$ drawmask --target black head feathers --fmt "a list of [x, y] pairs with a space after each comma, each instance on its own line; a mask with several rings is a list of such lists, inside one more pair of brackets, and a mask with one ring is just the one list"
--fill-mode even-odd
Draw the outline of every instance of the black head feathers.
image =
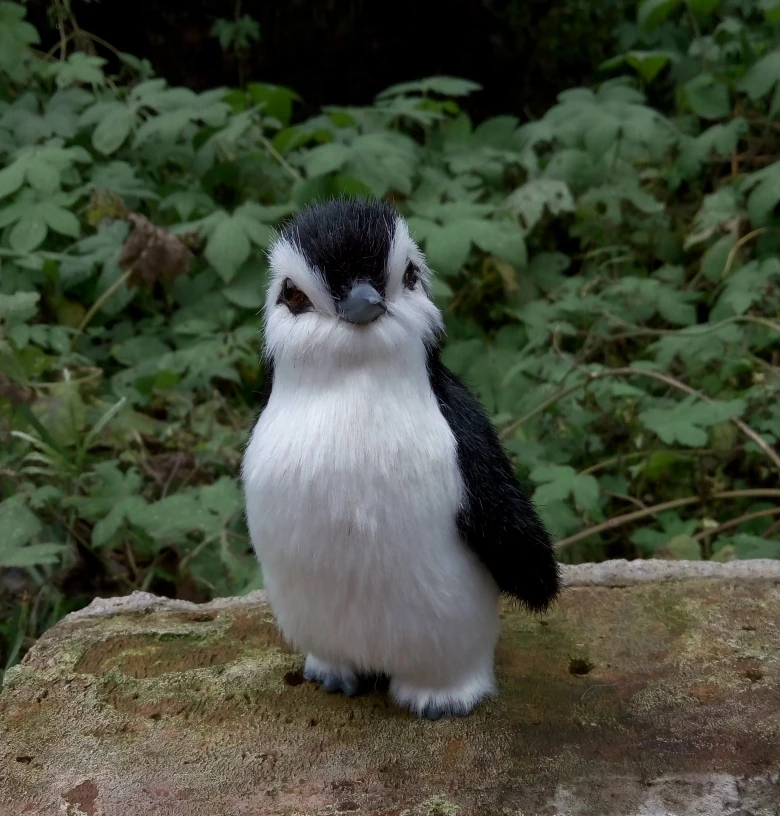
[[349, 291], [357, 280], [367, 281], [382, 295], [385, 288], [386, 266], [398, 215], [391, 205], [379, 200], [339, 198], [310, 206], [294, 217], [283, 227], [281, 236], [301, 251], [308, 264], [322, 275], [334, 298], [339, 299]]

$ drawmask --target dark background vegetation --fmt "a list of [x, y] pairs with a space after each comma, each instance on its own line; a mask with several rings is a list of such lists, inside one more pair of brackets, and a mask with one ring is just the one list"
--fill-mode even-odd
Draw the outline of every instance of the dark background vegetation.
[[687, 0], [415, 3], [115, 3], [78, 0], [0, 1], [0, 672], [17, 661], [42, 630], [95, 597], [142, 590], [198, 601], [263, 585], [245, 530], [236, 475], [263, 381], [259, 360], [267, 248], [274, 228], [299, 207], [336, 193], [384, 196], [402, 210], [437, 275], [434, 294], [447, 323], [446, 362], [467, 380], [485, 405], [568, 563], [616, 557], [705, 559], [780, 558], [780, 163], [780, 0]]
[[[312, 116], [325, 104], [365, 105], [389, 85], [435, 75], [463, 76], [483, 85], [483, 90], [467, 102], [468, 111], [478, 119], [509, 111], [542, 115], [561, 89], [596, 79], [599, 65], [613, 53], [619, 24], [633, 4], [626, 0], [457, 0], [446, 5], [400, 0], [391, 4], [354, 0], [270, 2], [243, 0], [235, 5], [217, 0], [196, 2], [143, 0], [130, 4], [102, 2], [74, 3], [80, 25], [110, 42], [116, 49], [149, 59], [157, 74], [174, 84], [201, 90], [236, 83], [240, 76], [291, 87], [301, 96], [301, 115]], [[257, 21], [262, 36], [239, 58], [232, 50], [224, 51], [210, 32], [216, 19], [247, 15]], [[41, 33], [46, 49], [56, 42], [57, 32], [49, 23], [58, 12], [49, 0], [31, 0], [28, 16]]]

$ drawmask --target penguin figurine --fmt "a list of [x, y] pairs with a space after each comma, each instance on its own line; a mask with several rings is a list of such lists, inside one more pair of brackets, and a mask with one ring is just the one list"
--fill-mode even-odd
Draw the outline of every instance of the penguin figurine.
[[431, 299], [429, 270], [402, 217], [390, 205], [376, 200], [337, 199], [307, 207], [288, 222], [269, 250], [270, 279], [264, 316], [264, 339], [270, 387], [244, 455], [242, 475], [250, 537], [262, 567], [268, 597], [284, 637], [306, 655], [304, 677], [328, 691], [354, 695], [370, 676], [389, 678], [389, 694], [397, 704], [424, 718], [467, 714], [494, 689], [494, 650], [499, 632], [499, 596], [504, 592], [534, 611], [545, 611], [559, 591], [559, 570], [550, 538], [519, 482], [484, 409], [441, 360], [442, 315]]

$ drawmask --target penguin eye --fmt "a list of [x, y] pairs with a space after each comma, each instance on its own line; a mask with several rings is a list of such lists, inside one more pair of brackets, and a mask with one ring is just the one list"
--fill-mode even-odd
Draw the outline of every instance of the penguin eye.
[[411, 262], [409, 262], [406, 268], [403, 278], [403, 283], [406, 288], [410, 290], [414, 289], [419, 279], [419, 275], [417, 270]]
[[278, 303], [283, 302], [293, 314], [300, 314], [310, 309], [312, 304], [306, 294], [291, 281], [288, 277], [283, 283]]

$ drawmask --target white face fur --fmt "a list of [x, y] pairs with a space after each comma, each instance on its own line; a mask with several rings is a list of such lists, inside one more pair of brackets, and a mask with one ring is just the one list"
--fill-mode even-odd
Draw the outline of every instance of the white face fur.
[[[361, 325], [348, 322], [338, 313], [339, 296], [333, 294], [328, 284], [328, 270], [316, 268], [309, 263], [299, 243], [284, 234], [278, 238], [269, 252], [270, 280], [265, 309], [265, 351], [276, 367], [305, 362], [356, 364], [407, 355], [412, 350], [420, 352], [435, 341], [442, 328], [442, 315], [429, 297], [431, 275], [423, 255], [411, 237], [404, 219], [396, 215], [394, 223], [389, 226], [389, 249], [384, 266], [384, 313], [371, 322]], [[362, 277], [358, 268], [353, 282], [359, 283]], [[303, 303], [303, 312], [293, 307]]]

